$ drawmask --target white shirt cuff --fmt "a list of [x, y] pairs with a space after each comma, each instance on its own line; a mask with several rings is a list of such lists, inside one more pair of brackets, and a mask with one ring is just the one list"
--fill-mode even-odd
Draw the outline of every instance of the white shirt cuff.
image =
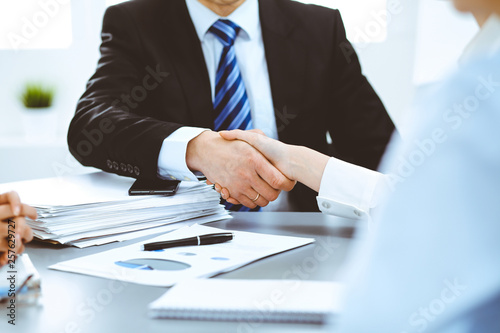
[[383, 174], [352, 164], [345, 162], [335, 158], [331, 158], [328, 162], [322, 177], [319, 194], [317, 198], [319, 209], [324, 213], [348, 218], [357, 219], [362, 218], [369, 215], [369, 210], [377, 205], [380, 191], [377, 187], [382, 185]]
[[174, 132], [164, 140], [158, 158], [158, 174], [161, 178], [186, 181], [197, 181], [197, 176], [187, 167], [186, 160], [186, 153], [188, 142], [203, 132], [210, 129], [191, 127], [181, 127]]

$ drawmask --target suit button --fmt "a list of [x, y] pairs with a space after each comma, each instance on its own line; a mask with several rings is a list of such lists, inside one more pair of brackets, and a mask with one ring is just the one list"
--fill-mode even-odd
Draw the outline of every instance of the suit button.
[[107, 163], [107, 167], [110, 169], [114, 168], [113, 167], [113, 162], [112, 164], [111, 160], [108, 159], [106, 162]]
[[119, 164], [117, 162], [113, 162], [113, 170], [114, 168], [117, 172], [119, 169]]
[[134, 172], [134, 169], [132, 165], [128, 164], [127, 167], [127, 171], [131, 174], [135, 173]]
[[123, 163], [121, 163], [120, 166], [120, 168], [122, 172], [126, 172], [127, 170], [127, 166]]
[[134, 172], [136, 176], [139, 176], [140, 174], [140, 170], [137, 166], [135, 167], [134, 168]]

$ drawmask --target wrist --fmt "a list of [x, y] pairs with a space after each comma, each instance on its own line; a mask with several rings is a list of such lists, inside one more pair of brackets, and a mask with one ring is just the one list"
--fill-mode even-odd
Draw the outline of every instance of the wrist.
[[290, 152], [293, 175], [293, 179], [298, 181], [318, 192], [325, 167], [330, 157], [318, 152], [302, 146], [292, 146], [293, 148]]
[[289, 146], [289, 150], [288, 152], [290, 163], [290, 176], [293, 177], [293, 180], [299, 180], [300, 176], [306, 172], [307, 164], [307, 148], [300, 146]]
[[209, 149], [208, 147], [211, 141], [219, 137], [219, 135], [215, 132], [207, 130], [201, 133], [197, 136], [188, 142], [186, 150], [186, 164], [188, 168], [192, 171], [202, 171], [203, 165], [204, 154], [206, 154]]

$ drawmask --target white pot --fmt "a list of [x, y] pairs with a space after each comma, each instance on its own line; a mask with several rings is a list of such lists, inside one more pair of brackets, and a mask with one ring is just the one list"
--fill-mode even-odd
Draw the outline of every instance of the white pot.
[[57, 114], [54, 109], [54, 107], [49, 107], [47, 108], [25, 108], [23, 112], [22, 117], [25, 139], [28, 142], [33, 143], [54, 141], [56, 137], [57, 125]]

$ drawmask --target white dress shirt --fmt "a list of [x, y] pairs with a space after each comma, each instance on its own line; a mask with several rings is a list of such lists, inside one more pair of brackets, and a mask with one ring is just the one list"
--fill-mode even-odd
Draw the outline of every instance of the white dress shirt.
[[[211, 84], [212, 100], [215, 96], [215, 78], [222, 52], [223, 46], [220, 42], [209, 30], [214, 23], [221, 18], [230, 20], [242, 28], [235, 41], [234, 46], [237, 60], [250, 104], [252, 120], [254, 127], [261, 130], [269, 137], [277, 139], [278, 135], [266, 58], [265, 53], [260, 21], [258, 0], [248, 0], [227, 17], [222, 18], [196, 0], [186, 0], [187, 7], [201, 44]], [[202, 132], [209, 129], [184, 126], [176, 131], [164, 140], [158, 159], [158, 173], [163, 178], [179, 179], [187, 181], [196, 180], [196, 176], [189, 170], [186, 164], [186, 150], [188, 142]], [[288, 210], [287, 193], [282, 193], [277, 200], [263, 209], [267, 211], [276, 210]]]
[[[398, 184], [374, 219], [374, 229], [356, 249], [350, 262], [346, 280], [350, 285], [340, 322], [334, 331], [343, 333], [374, 332], [408, 333], [412, 332], [481, 333], [500, 332], [500, 323], [497, 318], [500, 311], [500, 175], [500, 130], [500, 52], [493, 57], [468, 64], [443, 84], [438, 91], [421, 102], [421, 113], [434, 115], [418, 123], [411, 139], [389, 150], [384, 160], [388, 172], [396, 173], [401, 157], [408, 158], [422, 149], [417, 143], [431, 138], [437, 130], [442, 132], [442, 139], [431, 154], [425, 154], [409, 175]], [[445, 115], [457, 104], [463, 105], [462, 112], [456, 112], [455, 117], [463, 117], [462, 122], [451, 121]], [[500, 27], [494, 36], [500, 36]]]
[[[258, 0], [247, 0], [229, 16], [225, 18], [232, 21], [242, 28], [235, 41], [234, 46], [237, 60], [245, 86], [251, 108], [252, 121], [255, 128], [261, 129], [267, 136], [277, 139], [277, 130], [274, 113], [273, 103], [260, 23]], [[186, 0], [187, 7], [201, 44], [211, 84], [212, 100], [215, 96], [215, 78], [223, 48], [221, 42], [208, 30], [216, 21], [222, 18], [196, 0]], [[184, 126], [165, 139], [159, 157], [159, 173], [162, 177], [181, 179], [189, 178], [195, 180], [196, 178], [188, 168], [185, 161], [187, 143], [206, 129]]]
[[384, 195], [385, 186], [386, 182], [384, 181], [386, 176], [379, 172], [374, 171], [334, 158], [330, 158], [322, 176], [319, 193], [317, 197], [318, 206], [323, 213], [353, 219], [357, 219], [369, 217], [370, 213], [370, 209], [375, 207]]

